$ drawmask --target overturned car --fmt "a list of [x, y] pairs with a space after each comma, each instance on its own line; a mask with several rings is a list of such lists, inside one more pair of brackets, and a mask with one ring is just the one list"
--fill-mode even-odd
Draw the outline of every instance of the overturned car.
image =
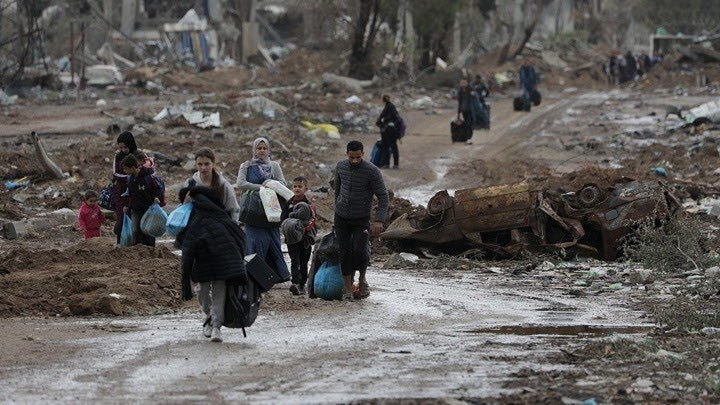
[[465, 249], [481, 247], [499, 257], [513, 257], [524, 251], [558, 251], [613, 261], [619, 254], [624, 238], [640, 221], [648, 219], [662, 220], [668, 218], [681, 208], [681, 204], [664, 183], [656, 181], [639, 181], [623, 178], [615, 181], [612, 187], [602, 188], [595, 184], [586, 184], [575, 192], [559, 194], [548, 191], [533, 190], [525, 183], [458, 190], [452, 198], [447, 191], [438, 192], [428, 203], [427, 212], [404, 214], [392, 222], [380, 238], [399, 250], [411, 250], [423, 247], [449, 252], [458, 252]]

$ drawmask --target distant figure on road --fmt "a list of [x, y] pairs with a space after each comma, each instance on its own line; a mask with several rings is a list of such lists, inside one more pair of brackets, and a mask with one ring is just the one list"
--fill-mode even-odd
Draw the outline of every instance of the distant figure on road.
[[381, 134], [381, 152], [384, 157], [384, 162], [388, 162], [380, 168], [389, 168], [390, 160], [390, 155], [392, 152], [394, 166], [394, 170], [399, 168], [399, 151], [397, 143], [400, 135], [400, 117], [395, 106], [391, 101], [389, 95], [385, 94], [381, 97], [385, 104], [384, 108], [376, 121], [376, 125], [380, 128]]
[[474, 124], [472, 107], [473, 105], [473, 90], [466, 79], [461, 79], [459, 87], [457, 91], [458, 109], [457, 119], [462, 121], [463, 135], [467, 144], [471, 144]]
[[[389, 197], [380, 170], [369, 162], [363, 160], [364, 151], [362, 143], [356, 140], [348, 143], [346, 148], [347, 160], [342, 160], [336, 165], [334, 182], [335, 206], [334, 228], [340, 250], [340, 264], [344, 283], [343, 300], [353, 301], [353, 282], [355, 271], [359, 272], [359, 286], [361, 299], [370, 295], [369, 286], [366, 279], [366, 272], [369, 260], [369, 250], [368, 245], [370, 231], [375, 238], [382, 232], [388, 209]], [[373, 195], [378, 198], [378, 205], [373, 222], [370, 223], [371, 208]]]
[[531, 92], [535, 89], [538, 83], [538, 77], [534, 67], [527, 58], [525, 59], [519, 71], [519, 80], [522, 90], [522, 95], [525, 102], [525, 111], [530, 111], [530, 96]]

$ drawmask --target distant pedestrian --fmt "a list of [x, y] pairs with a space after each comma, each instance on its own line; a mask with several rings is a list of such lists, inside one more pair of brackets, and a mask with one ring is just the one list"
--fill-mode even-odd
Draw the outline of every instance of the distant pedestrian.
[[206, 318], [203, 327], [203, 335], [215, 342], [222, 342], [221, 328], [225, 320], [226, 281], [230, 280], [242, 284], [247, 284], [247, 279], [244, 261], [245, 240], [243, 232], [237, 223], [228, 216], [219, 195], [215, 190], [202, 186], [191, 187], [187, 194], [193, 202], [193, 213], [181, 238], [182, 258], [182, 296], [185, 301], [192, 298], [191, 280], [197, 284], [196, 289], [199, 302]]
[[525, 111], [530, 111], [531, 99], [531, 92], [535, 90], [537, 86], [539, 80], [536, 72], [534, 67], [527, 58], [525, 59], [519, 71], [519, 80], [522, 90], [522, 95], [524, 102]]
[[381, 152], [386, 163], [382, 168], [389, 168], [391, 153], [393, 158], [393, 169], [399, 169], [399, 151], [397, 142], [400, 136], [400, 117], [395, 106], [391, 101], [389, 95], [386, 94], [382, 96], [382, 100], [385, 104], [384, 108], [376, 121], [376, 125], [380, 128], [381, 134], [381, 143], [382, 147]]
[[638, 64], [636, 59], [630, 50], [625, 54], [626, 70], [627, 81], [632, 81], [637, 80], [638, 76]]
[[[335, 205], [334, 229], [340, 249], [340, 266], [344, 281], [343, 300], [354, 301], [353, 292], [354, 273], [359, 272], [359, 281], [360, 297], [366, 297], [370, 295], [369, 286], [366, 277], [366, 272], [369, 261], [369, 247], [368, 243], [370, 232], [375, 238], [383, 231], [388, 209], [389, 197], [380, 170], [369, 162], [363, 160], [364, 148], [362, 143], [356, 140], [348, 143], [346, 149], [347, 159], [341, 161], [336, 165], [334, 183]], [[378, 204], [372, 223], [370, 217], [373, 196], [377, 197]]]
[[[261, 186], [270, 180], [276, 180], [285, 185], [286, 181], [281, 168], [279, 164], [271, 159], [269, 143], [267, 138], [256, 138], [253, 144], [253, 158], [241, 164], [237, 178], [237, 187], [241, 190], [258, 192]], [[266, 228], [244, 224], [244, 229], [247, 239], [246, 254], [258, 254], [276, 273], [282, 282], [290, 281], [290, 275], [281, 249], [280, 226], [279, 222], [274, 226]]]
[[129, 197], [123, 195], [127, 189], [128, 174], [123, 171], [122, 164], [123, 159], [129, 155], [135, 154], [138, 148], [133, 135], [128, 131], [124, 131], [117, 137], [117, 151], [114, 156], [113, 161], [113, 179], [112, 202], [116, 218], [116, 222], [114, 226], [114, 231], [119, 245], [123, 221], [124, 208], [128, 206], [129, 201]]
[[486, 82], [485, 82], [480, 74], [476, 74], [472, 83], [473, 90], [477, 92], [481, 99], [483, 103], [485, 98], [489, 96], [490, 92], [489, 88]]
[[466, 79], [461, 79], [459, 88], [457, 90], [457, 98], [458, 102], [457, 117], [458, 120], [462, 121], [462, 129], [463, 135], [467, 144], [472, 144], [472, 139], [474, 123], [473, 118], [473, 90]]
[[294, 196], [283, 206], [282, 222], [283, 232], [285, 233], [286, 226], [285, 219], [295, 219], [301, 228], [292, 230], [299, 233], [293, 239], [286, 233], [285, 238], [291, 262], [290, 268], [291, 280], [290, 292], [294, 295], [304, 294], [308, 276], [308, 264], [311, 256], [312, 246], [315, 242], [315, 237], [317, 233], [315, 221], [316, 217], [315, 205], [307, 198], [308, 182], [306, 178], [301, 175], [293, 179], [292, 189]]
[[98, 193], [92, 190], [90, 190], [84, 193], [84, 198], [79, 211], [78, 222], [79, 229], [83, 232], [84, 239], [88, 239], [101, 236], [100, 229], [105, 219], [101, 212], [98, 202]]

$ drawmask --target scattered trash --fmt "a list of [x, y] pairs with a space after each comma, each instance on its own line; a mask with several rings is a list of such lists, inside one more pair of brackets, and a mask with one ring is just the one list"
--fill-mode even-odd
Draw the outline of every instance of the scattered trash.
[[108, 105], [107, 104], [107, 103], [104, 99], [100, 99], [96, 101], [96, 106], [100, 107]]
[[237, 106], [244, 106], [248, 108], [252, 111], [256, 113], [262, 113], [267, 116], [269, 111], [272, 111], [272, 115], [274, 119], [275, 112], [286, 113], [288, 108], [282, 105], [263, 96], [255, 96], [241, 100], [236, 103]]
[[328, 85], [334, 85], [339, 86], [350, 91], [359, 93], [362, 92], [362, 89], [373, 86], [378, 79], [375, 77], [371, 80], [360, 80], [348, 77], [341, 76], [330, 73], [323, 73], [321, 77], [323, 84]]
[[192, 104], [188, 103], [183, 105], [166, 107], [153, 117], [153, 121], [157, 122], [166, 118], [171, 118], [181, 116], [191, 124], [204, 129], [212, 127], [219, 128], [221, 127], [220, 115], [218, 111], [207, 115], [203, 112], [194, 110]]
[[720, 98], [700, 105], [689, 110], [684, 114], [684, 118], [686, 123], [693, 123], [697, 119], [702, 117], [706, 118], [711, 121], [720, 121]]
[[311, 131], [317, 131], [321, 132], [325, 134], [331, 139], [341, 139], [339, 133], [339, 129], [335, 126], [331, 124], [314, 124], [308, 121], [302, 121], [301, 123], [303, 126]]
[[30, 180], [25, 177], [21, 177], [23, 178], [16, 179], [11, 181], [9, 180], [5, 182], [5, 185], [6, 189], [11, 190], [18, 188], [22, 190], [26, 189], [29, 184], [30, 184]]
[[656, 168], [652, 168], [651, 171], [652, 173], [663, 177], [667, 177], [667, 173], [665, 169], [661, 167], [654, 167]]

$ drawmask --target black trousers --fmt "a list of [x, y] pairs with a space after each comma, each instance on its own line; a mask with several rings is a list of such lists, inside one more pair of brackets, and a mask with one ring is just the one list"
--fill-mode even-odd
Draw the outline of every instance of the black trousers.
[[463, 131], [467, 140], [472, 139], [474, 122], [472, 111], [468, 110], [469, 111], [462, 111], [463, 123]]
[[340, 261], [341, 271], [344, 276], [353, 276], [356, 271], [364, 272], [367, 268], [369, 260], [369, 217], [358, 219], [345, 219], [336, 215], [334, 216], [334, 228], [340, 250]]
[[384, 160], [389, 167], [391, 152], [392, 154], [394, 166], [399, 166], [399, 151], [397, 143], [397, 136], [394, 130], [390, 129], [387, 129], [381, 133], [381, 142], [382, 148], [381, 152], [385, 158]]
[[291, 283], [303, 286], [307, 283], [308, 275], [308, 263], [311, 256], [311, 246], [306, 246], [305, 242], [303, 241], [297, 243], [288, 245], [288, 251], [291, 261]]

